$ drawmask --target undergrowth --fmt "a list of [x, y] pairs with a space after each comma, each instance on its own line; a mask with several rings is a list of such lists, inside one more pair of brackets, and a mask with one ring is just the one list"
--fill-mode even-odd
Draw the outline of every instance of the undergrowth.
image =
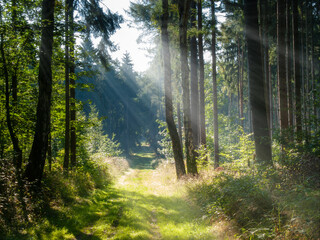
[[[110, 161], [116, 162], [115, 159], [107, 161], [105, 158], [96, 157], [93, 161], [88, 162], [75, 170], [71, 172], [67, 176], [58, 168], [50, 172], [46, 171], [41, 188], [42, 189], [35, 189], [31, 188], [25, 183], [20, 185], [13, 168], [1, 167], [0, 188], [0, 233], [1, 239], [74, 239], [74, 236], [84, 234], [78, 230], [90, 224], [95, 220], [99, 218], [98, 210], [104, 208], [97, 205], [99, 198], [109, 199], [115, 194], [111, 187], [112, 179], [109, 172]], [[9, 162], [1, 161], [2, 164], [10, 164]], [[126, 162], [119, 158], [117, 162]], [[109, 206], [105, 211], [110, 210]], [[97, 209], [90, 209], [96, 207]]]
[[243, 167], [237, 169], [232, 163], [225, 163], [220, 172], [207, 168], [202, 171], [200, 180], [189, 185], [188, 190], [189, 197], [197, 204], [201, 207], [204, 216], [208, 216], [217, 222], [222, 219], [235, 222], [240, 232], [236, 237], [242, 239], [319, 239], [320, 235], [319, 227], [320, 225], [320, 192], [317, 183], [317, 177], [314, 172], [297, 176], [297, 170], [293, 171], [289, 168], [278, 163], [273, 168], [260, 168], [255, 165], [244, 169]]

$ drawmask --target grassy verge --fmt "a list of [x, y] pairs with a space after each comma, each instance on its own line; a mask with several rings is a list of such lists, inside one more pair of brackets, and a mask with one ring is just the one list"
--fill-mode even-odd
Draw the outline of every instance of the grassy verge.
[[[37, 192], [34, 196], [28, 195], [27, 207], [28, 221], [14, 221], [12, 227], [6, 227], [3, 231], [1, 239], [19, 240], [48, 239], [101, 239], [101, 235], [112, 231], [121, 211], [122, 207], [121, 199], [117, 192], [112, 186], [112, 181], [108, 171], [117, 171], [118, 175], [128, 167], [126, 160], [111, 158], [106, 161], [96, 162], [96, 165], [84, 171], [80, 169], [71, 173], [66, 178], [60, 171], [53, 171], [45, 176], [41, 192]], [[101, 225], [103, 221], [103, 232], [94, 232], [92, 226]], [[114, 162], [113, 169], [109, 166]]]
[[319, 228], [320, 220], [320, 192], [318, 188], [311, 188], [291, 181], [290, 184], [283, 178], [284, 175], [278, 170], [266, 170], [256, 171], [252, 169], [235, 172], [226, 164], [223, 172], [217, 172], [212, 169], [203, 173], [206, 177], [189, 186], [189, 196], [197, 205], [201, 206], [204, 215], [208, 215], [215, 221], [226, 219], [235, 223], [240, 232], [237, 237], [243, 239], [318, 239], [320, 236]]

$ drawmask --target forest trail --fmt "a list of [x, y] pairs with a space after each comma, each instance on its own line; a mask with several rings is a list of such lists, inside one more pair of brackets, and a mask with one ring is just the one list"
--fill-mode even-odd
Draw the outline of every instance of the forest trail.
[[[202, 240], [221, 239], [214, 236], [216, 229], [210, 225], [209, 220], [203, 217], [199, 208], [191, 204], [185, 197], [185, 188], [175, 180], [174, 170], [163, 174], [163, 169], [152, 169], [152, 154], [147, 152], [141, 152], [132, 155], [132, 158], [128, 160], [131, 167], [122, 176], [118, 178], [113, 188], [115, 194], [110, 197], [105, 204], [110, 206], [109, 213], [96, 222], [92, 227], [88, 228], [85, 232], [92, 236], [100, 236], [97, 239], [175, 239], [197, 239]], [[107, 224], [104, 220], [109, 221], [110, 225]], [[173, 165], [172, 165], [167, 169], [172, 169]], [[79, 237], [77, 239], [88, 239]]]
[[206, 239], [215, 239], [212, 232], [212, 227], [203, 221], [200, 214], [200, 209], [190, 205], [183, 196], [183, 192], [173, 185], [163, 185], [158, 170], [131, 169], [127, 173], [120, 178], [116, 186], [123, 199], [123, 208], [118, 227], [115, 231], [115, 239]]

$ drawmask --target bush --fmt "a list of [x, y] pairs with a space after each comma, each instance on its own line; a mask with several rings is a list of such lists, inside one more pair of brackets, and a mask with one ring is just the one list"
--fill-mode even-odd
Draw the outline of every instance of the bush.
[[255, 234], [268, 234], [270, 237], [273, 232], [272, 224], [276, 216], [274, 211], [276, 207], [269, 192], [260, 188], [256, 178], [249, 176], [234, 177], [223, 173], [221, 173], [209, 183], [202, 182], [190, 187], [188, 191], [190, 196], [197, 204], [201, 206], [204, 213], [217, 217], [224, 216], [231, 220], [235, 220], [239, 228], [241, 228], [245, 234], [256, 231]]

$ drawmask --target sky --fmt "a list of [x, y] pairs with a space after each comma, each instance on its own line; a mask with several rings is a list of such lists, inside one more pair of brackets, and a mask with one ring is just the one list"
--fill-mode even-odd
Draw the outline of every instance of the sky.
[[[103, 0], [103, 5], [108, 7], [112, 12], [116, 12], [122, 15], [125, 23], [121, 24], [121, 29], [118, 29], [116, 33], [110, 38], [114, 43], [118, 45], [118, 51], [111, 53], [112, 59], [117, 59], [120, 61], [126, 51], [129, 52], [134, 64], [134, 70], [141, 72], [147, 70], [149, 63], [150, 58], [147, 57], [147, 51], [142, 49], [144, 46], [140, 44], [137, 44], [137, 40], [140, 34], [142, 34], [141, 30], [139, 30], [133, 27], [129, 27], [129, 23], [130, 17], [124, 11], [129, 9], [130, 4], [130, 0], [107, 0]], [[136, 2], [133, 0], [131, 0], [132, 2]]]

